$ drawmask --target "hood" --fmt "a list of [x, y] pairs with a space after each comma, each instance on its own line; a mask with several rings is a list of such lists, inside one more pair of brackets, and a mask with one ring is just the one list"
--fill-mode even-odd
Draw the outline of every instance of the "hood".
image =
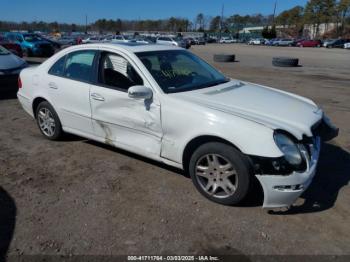
[[4, 55], [0, 55], [0, 70], [6, 70], [13, 69], [21, 67], [25, 65], [25, 61], [17, 56], [11, 53]]
[[213, 87], [193, 91], [171, 94], [175, 97], [209, 108], [244, 118], [269, 127], [273, 129], [281, 129], [290, 133], [300, 140], [303, 135], [312, 136], [311, 127], [322, 118], [323, 112], [310, 100], [299, 96], [275, 89], [241, 81], [233, 80], [227, 83]]

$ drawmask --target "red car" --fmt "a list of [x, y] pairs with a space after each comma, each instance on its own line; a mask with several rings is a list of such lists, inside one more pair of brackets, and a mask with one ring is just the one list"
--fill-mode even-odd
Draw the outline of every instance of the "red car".
[[304, 40], [297, 43], [298, 48], [299, 47], [320, 47], [322, 46], [322, 42], [319, 40]]
[[15, 43], [11, 43], [6, 37], [0, 35], [0, 45], [2, 46], [14, 54], [20, 57], [23, 57], [23, 53], [22, 49], [20, 45]]

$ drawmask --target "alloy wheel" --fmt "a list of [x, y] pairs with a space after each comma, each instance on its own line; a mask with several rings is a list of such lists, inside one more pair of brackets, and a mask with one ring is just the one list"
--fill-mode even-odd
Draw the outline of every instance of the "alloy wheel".
[[197, 180], [199, 184], [206, 193], [211, 196], [218, 198], [227, 198], [231, 196], [236, 192], [238, 184], [238, 176], [236, 171], [234, 167], [231, 162], [224, 157], [218, 154], [208, 154], [203, 156], [197, 161], [196, 168], [195, 172]]
[[39, 126], [41, 130], [46, 136], [51, 137], [55, 134], [55, 130], [56, 126], [54, 118], [51, 112], [48, 108], [41, 108], [38, 113], [38, 120]]

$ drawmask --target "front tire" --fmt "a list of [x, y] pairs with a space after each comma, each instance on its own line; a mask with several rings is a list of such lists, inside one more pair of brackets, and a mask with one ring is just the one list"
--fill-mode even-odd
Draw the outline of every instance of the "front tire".
[[252, 172], [248, 161], [245, 156], [232, 146], [223, 143], [215, 142], [211, 142], [202, 145], [194, 152], [190, 160], [189, 167], [189, 172], [195, 186], [200, 193], [210, 200], [223, 205], [238, 205], [248, 194], [252, 179]]
[[47, 139], [52, 140], [58, 140], [62, 137], [63, 133], [62, 126], [57, 114], [53, 107], [46, 101], [42, 101], [38, 106], [36, 112], [36, 118], [37, 124], [41, 132]]

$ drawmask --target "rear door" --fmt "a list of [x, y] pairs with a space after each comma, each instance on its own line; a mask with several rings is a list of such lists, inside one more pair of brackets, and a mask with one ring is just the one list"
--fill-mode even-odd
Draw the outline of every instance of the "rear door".
[[49, 91], [51, 102], [58, 113], [63, 126], [70, 129], [74, 132], [82, 133], [93, 134], [91, 119], [90, 96], [90, 83], [93, 72], [94, 59], [97, 52], [96, 50], [85, 50], [73, 52], [59, 59], [51, 68], [48, 73], [47, 83], [46, 84]]
[[154, 156], [155, 158], [160, 156], [162, 132], [160, 118], [160, 104], [155, 96], [150, 100], [138, 99], [133, 99], [128, 96], [128, 88], [135, 85], [144, 85], [150, 87], [150, 85], [139, 69], [130, 59], [119, 53], [103, 51], [100, 55], [98, 65], [98, 76], [95, 84], [91, 85], [91, 92], [90, 96], [92, 115], [92, 121], [95, 135], [108, 144], [111, 144], [124, 149], [150, 157]]

